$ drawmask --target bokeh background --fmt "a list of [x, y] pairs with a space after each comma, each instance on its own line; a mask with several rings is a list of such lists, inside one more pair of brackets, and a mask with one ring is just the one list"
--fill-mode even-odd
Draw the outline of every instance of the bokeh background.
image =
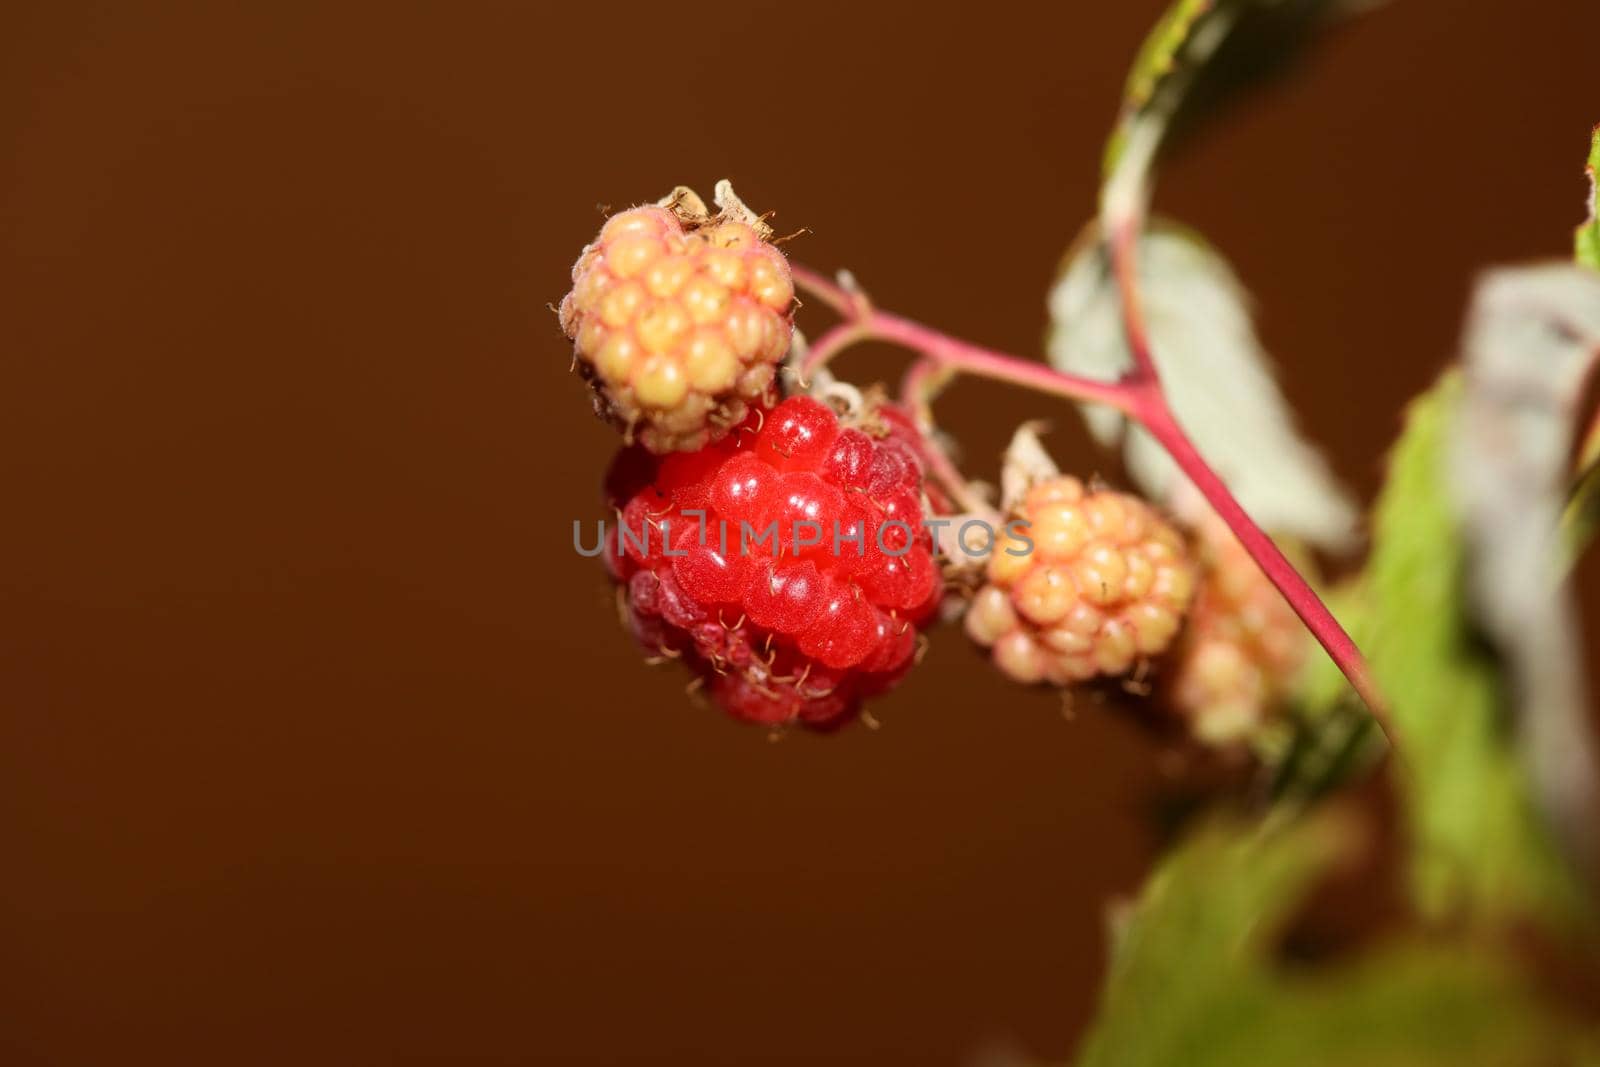
[[[1007, 1043], [1062, 1056], [1094, 1007], [1108, 903], [1135, 887], [1157, 843], [1149, 813], [1173, 782], [1170, 746], [1113, 709], [1085, 707], [1069, 721], [1052, 695], [1007, 689], [950, 630], [904, 687], [874, 706], [883, 728], [772, 742], [687, 701], [680, 675], [646, 666], [620, 629], [601, 568], [571, 554], [571, 520], [599, 518], [598, 481], [615, 438], [592, 418], [551, 312], [577, 252], [612, 208], [731, 176], [749, 204], [809, 233], [786, 247], [811, 266], [852, 268], [883, 305], [1013, 351], [1037, 351], [1047, 279], [1094, 200], [1098, 155], [1126, 66], [1159, 0], [1113, 4], [769, 3], [700, 7], [631, 3], [57, 3], [11, 5], [0, 52], [0, 1063], [26, 1064], [753, 1063], [957, 1064]], [[1287, 391], [1348, 482], [1370, 500], [1400, 407], [1452, 354], [1473, 273], [1489, 263], [1565, 253], [1583, 207], [1582, 157], [1600, 106], [1593, 65], [1600, 10], [1591, 0], [1403, 0], [1329, 35], [1275, 91], [1248, 99], [1168, 166], [1157, 204], [1216, 241], [1254, 292]], [[1018, 419], [1055, 416], [1054, 444], [1075, 470], [1115, 472], [1062, 409], [997, 385], [961, 385], [939, 408], [982, 474]], [[894, 357], [868, 352], [847, 365], [867, 378], [897, 371]]]

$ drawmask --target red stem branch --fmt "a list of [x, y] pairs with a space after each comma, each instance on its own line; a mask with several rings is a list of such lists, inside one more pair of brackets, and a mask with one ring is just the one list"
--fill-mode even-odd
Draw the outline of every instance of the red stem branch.
[[1112, 236], [1111, 250], [1114, 271], [1118, 287], [1125, 337], [1134, 362], [1134, 369], [1129, 378], [1159, 384], [1159, 374], [1151, 352], [1137, 282], [1137, 222], [1131, 219], [1118, 226]]
[[975, 516], [987, 516], [998, 521], [997, 510], [972, 487], [945, 450], [934, 430], [931, 407], [932, 398], [956, 371], [925, 357], [916, 361], [905, 374], [901, 389], [901, 403], [912, 413], [922, 437], [923, 449], [922, 456], [934, 478], [952, 501], [964, 511]]
[[1103, 403], [1127, 411], [1128, 396], [1121, 385], [1058, 372], [1052, 368], [955, 338], [908, 319], [875, 309], [863, 297], [850, 292], [805, 268], [791, 265], [792, 275], [799, 286], [824, 300], [847, 321], [824, 334], [810, 350], [800, 368], [803, 381], [850, 344], [870, 338], [895, 343], [919, 352], [938, 365], [957, 368], [967, 373], [1020, 385], [1031, 390], [1078, 400]]
[[803, 379], [851, 344], [864, 339], [891, 341], [921, 353], [935, 368], [1004, 381], [1047, 394], [1113, 406], [1141, 424], [1158, 441], [1226, 523], [1356, 690], [1395, 749], [1396, 737], [1381, 696], [1355, 643], [1297, 570], [1238, 503], [1220, 477], [1209, 466], [1178, 423], [1161, 388], [1138, 298], [1135, 255], [1138, 223], [1131, 221], [1113, 230], [1112, 259], [1122, 301], [1124, 325], [1135, 368], [1120, 382], [1108, 382], [1065, 374], [1047, 366], [959, 340], [905, 318], [875, 309], [865, 297], [800, 266], [791, 267], [796, 284], [832, 307], [845, 321], [818, 340], [801, 368]]
[[1226, 524], [1342, 672], [1369, 709], [1393, 747], [1395, 735], [1383, 698], [1371, 677], [1367, 664], [1352, 638], [1270, 537], [1255, 523], [1194, 446], [1173, 415], [1158, 387], [1142, 382], [1130, 386], [1138, 392], [1130, 413], [1158, 441]]
[[1397, 738], [1386, 705], [1356, 644], [1309, 584], [1242, 507], [1219, 476], [1210, 467], [1177, 421], [1162, 387], [1151, 349], [1139, 290], [1137, 253], [1143, 201], [1135, 201], [1124, 217], [1109, 224], [1110, 250], [1126, 338], [1135, 366], [1121, 386], [1132, 395], [1126, 410], [1158, 441], [1239, 540], [1358, 693], [1395, 751]]

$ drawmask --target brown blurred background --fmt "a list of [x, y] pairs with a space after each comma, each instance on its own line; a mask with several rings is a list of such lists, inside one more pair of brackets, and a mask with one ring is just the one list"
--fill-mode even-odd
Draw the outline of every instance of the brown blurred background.
[[[1093, 1008], [1108, 900], [1136, 886], [1156, 843], [1147, 815], [1166, 760], [1139, 726], [1093, 708], [1066, 722], [1051, 695], [1006, 689], [950, 631], [917, 674], [874, 709], [885, 727], [774, 743], [684, 699], [680, 675], [646, 667], [618, 626], [601, 568], [571, 555], [571, 519], [600, 517], [596, 486], [614, 437], [592, 418], [549, 309], [600, 212], [729, 175], [752, 206], [814, 232], [787, 247], [812, 266], [851, 266], [882, 304], [1004, 348], [1036, 351], [1049, 272], [1093, 204], [1098, 152], [1126, 66], [1159, 4], [760, 3], [695, 9], [630, 3], [31, 3], [11, 6], [0, 48], [0, 487], [0, 1064], [750, 1063], [956, 1064], [998, 1041], [1062, 1056]], [[1582, 206], [1581, 158], [1600, 111], [1594, 0], [1405, 0], [1335, 33], [1273, 94], [1251, 98], [1170, 166], [1157, 202], [1219, 243], [1260, 300], [1262, 328], [1307, 427], [1365, 499], [1375, 491], [1399, 406], [1450, 356], [1473, 272], [1492, 261], [1565, 254]], [[998, 386], [968, 385], [940, 406], [981, 472], [1019, 418], [1057, 414], [1056, 446], [1077, 469], [1105, 466], [1064, 412]], [[870, 352], [849, 365], [871, 377], [898, 365]]]

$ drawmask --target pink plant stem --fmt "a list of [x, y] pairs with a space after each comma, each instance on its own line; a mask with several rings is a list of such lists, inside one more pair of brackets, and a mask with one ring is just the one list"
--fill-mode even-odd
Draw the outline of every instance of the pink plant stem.
[[1115, 229], [1111, 246], [1114, 272], [1118, 286], [1125, 336], [1134, 361], [1134, 371], [1129, 375], [1130, 379], [1159, 383], [1159, 374], [1150, 349], [1137, 281], [1137, 264], [1136, 255], [1138, 224], [1136, 220], [1131, 219]]
[[1059, 372], [1043, 364], [1023, 360], [953, 338], [906, 319], [873, 309], [866, 320], [876, 338], [897, 343], [920, 352], [940, 365], [959, 369], [966, 373], [1019, 385], [1035, 391], [1075, 400], [1087, 400], [1106, 404], [1126, 411], [1128, 399], [1121, 385]]
[[995, 508], [973, 488], [947, 453], [933, 430], [931, 399], [953, 373], [953, 369], [942, 366], [930, 359], [924, 358], [916, 361], [905, 375], [901, 390], [901, 404], [913, 413], [922, 442], [921, 455], [935, 479], [955, 504], [968, 514], [987, 517], [996, 522], [1000, 519]]
[[858, 294], [853, 294], [821, 274], [798, 264], [790, 263], [792, 278], [799, 288], [821, 300], [843, 319], [853, 320], [865, 305], [865, 298]]
[[1128, 411], [1126, 391], [1118, 384], [1061, 373], [1049, 367], [959, 340], [910, 320], [871, 307], [864, 298], [850, 292], [805, 268], [791, 265], [793, 277], [800, 286], [830, 305], [847, 321], [827, 332], [813, 345], [800, 369], [802, 378], [809, 379], [813, 371], [825, 364], [850, 343], [869, 338], [897, 343], [923, 354], [938, 365], [958, 368], [967, 373], [1020, 385], [1032, 390], [1076, 400], [1095, 401]]
[[1238, 503], [1219, 476], [1212, 470], [1179, 425], [1162, 390], [1150, 349], [1139, 302], [1133, 253], [1137, 236], [1136, 223], [1115, 229], [1112, 249], [1128, 341], [1134, 356], [1134, 369], [1120, 382], [1107, 382], [1065, 374], [1046, 366], [965, 342], [901, 317], [874, 309], [863, 295], [848, 290], [803, 267], [791, 266], [796, 284], [828, 304], [845, 320], [813, 346], [801, 370], [805, 378], [850, 344], [868, 338], [896, 342], [919, 352], [937, 367], [1001, 381], [1072, 400], [1103, 403], [1120, 410], [1144, 426], [1197, 487], [1351, 683], [1396, 751], [1396, 737], [1386, 706], [1355, 643], [1296, 569]]
[[934, 398], [947, 383], [950, 372], [940, 368], [939, 364], [928, 358], [922, 358], [915, 361], [903, 376], [900, 391], [901, 404], [913, 413], [924, 431], [933, 425], [931, 405]]
[[808, 388], [815, 369], [826, 366], [839, 352], [858, 342], [871, 339], [871, 331], [864, 323], [855, 319], [846, 319], [820, 335], [807, 349], [806, 358], [800, 368], [801, 385]]
[[1158, 441], [1215, 510], [1353, 686], [1394, 748], [1395, 732], [1382, 697], [1357, 646], [1340, 623], [1267, 534], [1246, 513], [1217, 474], [1208, 465], [1175, 419], [1158, 388], [1147, 382], [1131, 383], [1137, 397], [1132, 408], [1133, 417]]
[[1227, 525], [1352, 685], [1385, 735], [1392, 751], [1398, 751], [1395, 731], [1383, 699], [1357, 646], [1325, 604], [1264, 531], [1256, 524], [1201, 455], [1178, 422], [1162, 387], [1149, 342], [1137, 277], [1137, 250], [1142, 211], [1133, 211], [1111, 229], [1110, 251], [1121, 305], [1125, 336], [1135, 366], [1120, 386], [1130, 394], [1131, 403], [1124, 409], [1157, 440]]

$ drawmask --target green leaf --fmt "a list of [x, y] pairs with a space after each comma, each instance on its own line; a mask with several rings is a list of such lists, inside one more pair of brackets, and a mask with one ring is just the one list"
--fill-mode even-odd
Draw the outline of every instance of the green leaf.
[[1180, 53], [1196, 36], [1196, 28], [1203, 17], [1217, 14], [1218, 0], [1177, 0], [1161, 16], [1140, 47], [1126, 82], [1124, 94], [1124, 107], [1135, 111], [1145, 108], [1151, 103], [1158, 85], [1176, 69]]
[[[1600, 531], [1600, 416], [1591, 422], [1581, 442], [1575, 467], [1578, 472], [1563, 519], [1569, 567]], [[1600, 270], [1600, 174], [1600, 124], [1594, 128], [1586, 169], [1590, 187], [1587, 219], [1575, 232], [1575, 258], [1577, 263], [1592, 270]]]
[[[1155, 361], [1162, 372], [1167, 398], [1180, 422], [1244, 506], [1272, 532], [1326, 547], [1342, 547], [1351, 539], [1355, 511], [1318, 456], [1296, 434], [1255, 335], [1240, 288], [1224, 261], [1193, 237], [1170, 229], [1138, 236], [1138, 288]], [[1105, 154], [1098, 227], [1081, 238], [1052, 294], [1051, 362], [1062, 370], [1106, 378], [1119, 376], [1133, 364], [1122, 330], [1120, 297], [1110, 273], [1104, 237], [1118, 235], [1118, 248], [1143, 229], [1154, 161], [1176, 120], [1209, 102], [1207, 94], [1280, 63], [1329, 18], [1368, 4], [1349, 0], [1174, 0], [1144, 41], [1128, 75], [1117, 123]], [[1157, 496], [1180, 491], [1186, 482], [1143, 430], [1128, 432], [1128, 460], [1137, 477]], [[1085, 414], [1101, 440], [1121, 438], [1125, 425], [1117, 413], [1091, 410]]]
[[[1281, 806], [1309, 804], [1373, 765], [1387, 749], [1372, 717], [1337, 665], [1327, 656], [1311, 656], [1299, 676], [1291, 704], [1292, 741], [1282, 759], [1274, 765], [1273, 799]], [[1324, 602], [1349, 633], [1358, 633], [1367, 610], [1364, 588], [1360, 580], [1350, 580], [1319, 592]]]
[[1575, 256], [1578, 263], [1595, 270], [1600, 270], [1600, 207], [1596, 204], [1600, 196], [1600, 126], [1595, 126], [1586, 168], [1590, 184], [1588, 220], [1577, 229], [1575, 236]]
[[1600, 416], [1596, 416], [1586, 431], [1574, 467], [1577, 472], [1561, 520], [1564, 571], [1571, 569], [1600, 532]]
[[1166, 859], [1117, 928], [1108, 980], [1099, 1013], [1075, 1061], [1081, 1067], [1234, 1067], [1239, 1064], [1312, 1067], [1343, 1065], [1496, 1065], [1517, 1062], [1570, 1062], [1575, 1035], [1543, 1010], [1511, 967], [1474, 949], [1396, 941], [1324, 968], [1286, 967], [1276, 960], [1276, 938], [1315, 880], [1354, 844], [1351, 824], [1325, 813], [1311, 819], [1252, 827], [1223, 822], [1201, 830]]
[[1213, 109], [1217, 97], [1284, 66], [1323, 25], [1349, 12], [1373, 6], [1373, 0], [1174, 0], [1150, 31], [1137, 54], [1126, 81], [1121, 108], [1103, 156], [1103, 203], [1111, 203], [1123, 196], [1139, 197], [1148, 180], [1150, 166], [1172, 127], [1193, 114]]
[[[1151, 110], [1158, 87], [1179, 69], [1180, 57], [1189, 49], [1189, 62], [1201, 61], [1210, 52], [1195, 43], [1196, 32], [1203, 20], [1210, 20], [1225, 31], [1226, 23], [1238, 5], [1237, 0], [1231, 0], [1219, 10], [1218, 0], [1176, 0], [1163, 14], [1142, 43], [1126, 81], [1121, 114], [1104, 154], [1103, 171], [1108, 178], [1118, 165], [1130, 128]], [[1220, 41], [1219, 34], [1210, 46]]]
[[1468, 561], [1450, 488], [1449, 455], [1452, 425], [1464, 392], [1461, 373], [1452, 372], [1410, 406], [1402, 436], [1390, 459], [1388, 480], [1375, 510], [1374, 544], [1365, 575], [1368, 608], [1354, 637], [1365, 651], [1378, 685], [1387, 697], [1406, 762], [1399, 779], [1412, 841], [1411, 882], [1416, 901], [1425, 915], [1493, 919], [1575, 912], [1575, 889], [1529, 799], [1528, 783], [1509, 740], [1506, 694], [1497, 661], [1473, 625], [1467, 590]]
[[1569, 457], [1584, 384], [1600, 356], [1600, 274], [1561, 263], [1495, 270], [1483, 276], [1476, 289], [1464, 342], [1465, 390], [1452, 446], [1453, 484], [1462, 509], [1464, 533], [1470, 548], [1473, 614], [1506, 662], [1517, 736], [1538, 805], [1573, 858], [1592, 870], [1600, 867], [1590, 822], [1600, 807], [1575, 609], [1559, 586], [1562, 550], [1558, 526], [1569, 483]]
[[1112, 955], [1098, 1020], [1088, 1036], [1078, 1059], [1079, 1067], [1176, 1063], [1206, 1041], [1207, 1027], [1237, 1024], [1216, 1010], [1232, 996], [1254, 1000], [1262, 991], [1253, 987], [1273, 936], [1317, 873], [1348, 847], [1348, 827], [1334, 822], [1308, 823], [1290, 835], [1223, 823], [1202, 830], [1168, 856], [1150, 877], [1136, 906], [1115, 924]]
[[[1357, 512], [1319, 454], [1300, 437], [1255, 330], [1242, 288], [1226, 262], [1192, 233], [1170, 225], [1156, 225], [1140, 240], [1138, 268], [1146, 325], [1165, 393], [1180, 423], [1247, 511], [1268, 531], [1333, 549], [1349, 543]], [[1050, 363], [1064, 371], [1113, 381], [1132, 366], [1107, 251], [1090, 233], [1049, 294], [1052, 328], [1046, 345]], [[1163, 449], [1119, 412], [1100, 404], [1081, 407], [1093, 434], [1106, 445], [1123, 444], [1130, 473], [1151, 497], [1169, 502], [1189, 484]]]
[[1102, 208], [1117, 202], [1134, 203], [1143, 200], [1155, 156], [1192, 78], [1218, 48], [1243, 9], [1253, 3], [1265, 3], [1273, 0], [1175, 0], [1156, 24], [1141, 47], [1126, 82], [1122, 107], [1102, 160]]

